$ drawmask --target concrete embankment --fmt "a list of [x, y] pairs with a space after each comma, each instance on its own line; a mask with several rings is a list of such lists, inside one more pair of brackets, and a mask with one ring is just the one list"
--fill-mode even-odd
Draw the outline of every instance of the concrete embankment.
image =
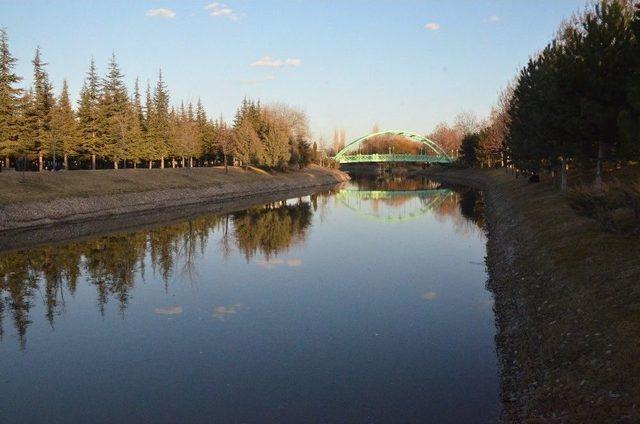
[[496, 341], [501, 372], [501, 392], [504, 404], [503, 422], [640, 422], [640, 288], [640, 237], [604, 232], [595, 221], [576, 215], [549, 176], [544, 176], [541, 184], [528, 184], [525, 178], [518, 179], [502, 170], [428, 170], [425, 175], [447, 182], [474, 186], [484, 190], [488, 232], [487, 261], [490, 277], [488, 285], [494, 294], [497, 332]]
[[[127, 192], [113, 193], [113, 184], [109, 185], [112, 193], [97, 195], [86, 181], [78, 181], [77, 188], [65, 186], [64, 196], [52, 197], [50, 192], [42, 189], [41, 185], [54, 184], [58, 175], [44, 175], [45, 180], [38, 185], [27, 182], [25, 197], [30, 201], [18, 202], [3, 201], [0, 205], [0, 250], [6, 250], [86, 236], [102, 232], [127, 229], [201, 213], [232, 211], [262, 203], [309, 194], [319, 189], [331, 187], [349, 179], [348, 175], [339, 171], [313, 166], [300, 171], [271, 174], [233, 169], [230, 175], [221, 170], [195, 170], [191, 176], [179, 175], [179, 182], [173, 176], [164, 189], [157, 183], [151, 184], [144, 180], [158, 176], [167, 179], [163, 172], [171, 173], [175, 170], [138, 170], [116, 174], [118, 179], [126, 179]], [[83, 176], [72, 171], [61, 177], [66, 179]], [[112, 170], [109, 174], [103, 174], [104, 179], [115, 178]], [[84, 173], [92, 178], [100, 178], [98, 170], [96, 174]], [[36, 193], [29, 186], [37, 188], [40, 192]], [[135, 191], [141, 187], [146, 187], [145, 191]], [[32, 180], [40, 176], [28, 175]], [[7, 190], [8, 183], [0, 191]], [[19, 178], [15, 175], [6, 178]]]

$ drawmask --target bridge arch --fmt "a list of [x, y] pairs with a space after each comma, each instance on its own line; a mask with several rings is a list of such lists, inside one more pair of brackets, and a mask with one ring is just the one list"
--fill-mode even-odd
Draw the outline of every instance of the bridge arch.
[[[421, 154], [419, 160], [414, 161], [424, 161], [444, 163], [452, 163], [453, 159], [434, 141], [424, 136], [412, 132], [397, 130], [387, 130], [366, 135], [355, 140], [349, 143], [339, 152], [335, 155], [333, 159], [341, 163], [353, 162], [349, 158], [351, 153], [365, 141], [379, 136], [390, 135], [400, 136], [405, 138], [422, 144], [428, 147], [435, 155], [426, 156]], [[371, 156], [371, 161], [395, 161], [390, 156], [413, 156], [411, 155], [359, 155], [362, 156]], [[398, 157], [399, 161], [404, 158]]]

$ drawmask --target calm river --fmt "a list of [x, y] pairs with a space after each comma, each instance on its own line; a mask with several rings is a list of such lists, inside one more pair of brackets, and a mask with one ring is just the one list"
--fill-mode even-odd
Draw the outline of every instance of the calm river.
[[217, 423], [264, 422], [493, 422], [499, 415], [499, 390], [492, 294], [486, 290], [485, 247], [481, 198], [478, 192], [416, 179], [356, 180], [341, 188], [223, 215], [210, 215], [129, 233], [115, 234], [71, 243], [0, 254], [0, 423], [48, 422], [213, 422]]

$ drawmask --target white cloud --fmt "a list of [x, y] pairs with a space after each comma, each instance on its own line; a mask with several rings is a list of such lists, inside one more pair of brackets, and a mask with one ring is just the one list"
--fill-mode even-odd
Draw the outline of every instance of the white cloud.
[[436, 23], [428, 23], [424, 25], [424, 28], [431, 31], [436, 31], [440, 29], [440, 24]]
[[500, 17], [496, 15], [493, 15], [489, 17], [488, 16], [487, 21], [489, 23], [496, 23], [500, 21]]
[[151, 17], [155, 17], [165, 19], [171, 19], [175, 18], [176, 14], [173, 10], [165, 8], [158, 8], [154, 9], [151, 9], [146, 12], [145, 16]]
[[240, 16], [229, 7], [227, 5], [215, 2], [209, 4], [205, 6], [205, 9], [209, 11], [209, 15], [215, 17], [225, 17], [231, 20], [238, 20]]
[[299, 67], [302, 63], [300, 59], [296, 58], [288, 58], [284, 60], [277, 59], [270, 56], [266, 56], [251, 63], [251, 67], [271, 67], [275, 68], [290, 67]]

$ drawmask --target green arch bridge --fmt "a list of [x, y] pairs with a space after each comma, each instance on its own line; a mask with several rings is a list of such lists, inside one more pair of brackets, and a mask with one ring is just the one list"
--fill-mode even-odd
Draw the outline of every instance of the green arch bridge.
[[[388, 130], [367, 135], [359, 138], [349, 143], [339, 152], [332, 158], [341, 164], [358, 163], [398, 163], [402, 162], [415, 163], [446, 164], [453, 164], [453, 159], [435, 142], [423, 136], [411, 132], [395, 130]], [[357, 151], [363, 142], [369, 139], [385, 135], [401, 136], [412, 141], [420, 143], [426, 146], [431, 154], [363, 154]]]

